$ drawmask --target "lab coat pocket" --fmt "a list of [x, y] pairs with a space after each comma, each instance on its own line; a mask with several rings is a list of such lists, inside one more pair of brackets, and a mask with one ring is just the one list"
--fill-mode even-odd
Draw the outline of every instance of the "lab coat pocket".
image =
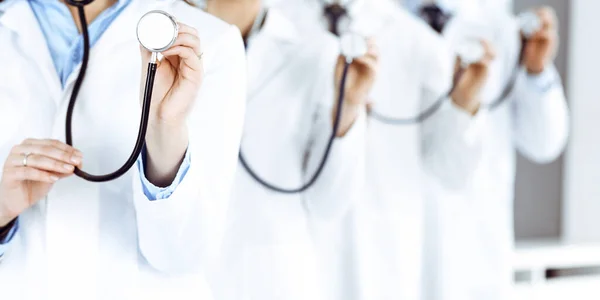
[[314, 252], [305, 245], [301, 244], [293, 244], [289, 244], [253, 246], [249, 247], [244, 251], [243, 274], [243, 300], [292, 300], [317, 299], [317, 290], [316, 265]]

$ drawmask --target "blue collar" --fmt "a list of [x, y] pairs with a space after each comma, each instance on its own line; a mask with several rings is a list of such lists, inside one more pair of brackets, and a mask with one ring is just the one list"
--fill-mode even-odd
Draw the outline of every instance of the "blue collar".
[[[83, 54], [83, 39], [81, 34], [79, 33], [74, 19], [66, 4], [56, 0], [28, 0], [47, 42], [48, 49], [60, 80], [63, 87], [72, 73], [81, 62]], [[115, 4], [101, 13], [88, 27], [90, 38], [90, 46], [93, 47], [98, 41], [111, 24], [131, 2], [131, 0], [118, 0]]]

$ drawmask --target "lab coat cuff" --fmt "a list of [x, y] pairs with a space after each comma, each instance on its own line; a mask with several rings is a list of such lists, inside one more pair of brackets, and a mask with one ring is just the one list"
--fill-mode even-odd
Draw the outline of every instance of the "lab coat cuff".
[[175, 178], [170, 186], [162, 188], [155, 185], [150, 182], [147, 178], [145, 174], [146, 148], [145, 147], [138, 159], [137, 164], [142, 184], [142, 188], [144, 193], [148, 200], [152, 201], [168, 199], [173, 193], [185, 177], [190, 168], [191, 164], [191, 155], [188, 147], [183, 160], [180, 166]]
[[450, 128], [454, 128], [457, 134], [463, 138], [467, 145], [474, 145], [482, 133], [482, 128], [487, 119], [488, 112], [482, 108], [474, 115], [472, 115], [457, 105], [450, 99], [447, 111], [450, 123], [446, 125]]
[[551, 66], [546, 67], [542, 73], [533, 75], [531, 74], [526, 74], [525, 78], [525, 82], [527, 86], [542, 94], [545, 94], [560, 83], [560, 77], [554, 65], [549, 65]]
[[7, 249], [10, 243], [18, 231], [19, 227], [19, 220], [18, 218], [10, 225], [11, 227], [8, 232], [8, 234], [0, 239], [0, 260], [1, 260]]

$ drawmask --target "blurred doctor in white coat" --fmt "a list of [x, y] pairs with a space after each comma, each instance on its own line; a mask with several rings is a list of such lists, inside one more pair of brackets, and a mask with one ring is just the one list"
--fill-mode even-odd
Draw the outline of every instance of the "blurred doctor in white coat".
[[[300, 194], [283, 194], [269, 190], [254, 180], [240, 164], [238, 168], [224, 250], [218, 296], [225, 300], [285, 300], [328, 299], [323, 293], [323, 287], [328, 285], [321, 276], [309, 230], [309, 223], [329, 224], [344, 214], [362, 192], [364, 169], [366, 96], [377, 70], [377, 50], [372, 46], [366, 55], [354, 61], [350, 67], [340, 128], [324, 170], [314, 186]], [[278, 11], [258, 0], [208, 0], [205, 5], [208, 12], [238, 26], [246, 41], [249, 83], [247, 111], [241, 149], [248, 164], [265, 180], [277, 186], [290, 189], [299, 187], [311, 177], [320, 162], [332, 132], [333, 116], [336, 111], [337, 92], [342, 64], [336, 39], [325, 33], [309, 36]]]
[[[213, 299], [207, 276], [219, 254], [224, 235], [230, 193], [233, 181], [242, 131], [246, 87], [245, 60], [242, 40], [237, 29], [181, 1], [113, 1], [97, 0], [85, 7], [91, 31], [99, 33], [97, 20], [107, 20], [107, 15], [115, 17], [91, 47], [90, 64], [75, 108], [74, 123], [74, 148], [63, 143], [65, 131], [65, 113], [78, 70], [77, 62], [70, 73], [59, 73], [54, 65], [62, 64], [58, 57], [81, 62], [81, 37], [76, 26], [77, 14], [60, 1], [22, 1], [6, 0], [0, 2], [0, 65], [0, 157], [2, 166], [0, 188], [0, 227], [15, 225], [11, 240], [2, 242], [3, 259], [0, 265], [0, 298], [7, 299], [162, 299], [172, 297], [183, 299]], [[165, 52], [157, 71], [145, 153], [134, 167], [121, 178], [105, 183], [90, 183], [72, 175], [74, 167], [83, 165], [83, 169], [94, 174], [105, 174], [119, 168], [130, 154], [137, 137], [140, 114], [140, 87], [151, 54], [141, 50], [136, 37], [136, 25], [142, 14], [155, 9], [167, 11], [180, 21], [180, 32], [174, 46]], [[70, 55], [65, 48], [55, 47], [60, 39], [72, 33], [75, 52]], [[59, 33], [43, 27], [70, 24]]]
[[[568, 136], [568, 111], [560, 77], [552, 63], [558, 48], [557, 20], [553, 10], [548, 7], [534, 10], [541, 20], [542, 26], [525, 45], [523, 60], [518, 72], [514, 88], [503, 103], [487, 112], [489, 117], [483, 128], [483, 145], [482, 160], [464, 193], [452, 193], [442, 187], [434, 187], [428, 202], [424, 287], [425, 299], [475, 300], [484, 299], [514, 299], [510, 293], [513, 276], [511, 262], [514, 241], [513, 210], [515, 167], [515, 156], [517, 151], [532, 161], [539, 163], [547, 163], [557, 158], [564, 149]], [[479, 97], [482, 110], [486, 110], [487, 105], [496, 101], [510, 80], [519, 60], [521, 44], [521, 35], [517, 18], [508, 12], [506, 1], [490, 0], [438, 1], [441, 10], [453, 14], [441, 32], [451, 45], [457, 45], [466, 39], [484, 39], [497, 55], [491, 65], [489, 77]]]
[[[490, 54], [466, 72], [453, 96], [448, 98], [440, 110], [424, 123], [405, 126], [388, 125], [372, 118], [368, 118], [366, 176], [367, 189], [365, 199], [357, 202], [353, 208], [338, 225], [337, 230], [331, 230], [327, 236], [317, 229], [315, 235], [322, 260], [321, 267], [328, 278], [330, 299], [390, 299], [419, 299], [422, 243], [422, 208], [424, 204], [425, 180], [429, 174], [450, 190], [461, 190], [475, 169], [480, 151], [479, 126], [487, 117], [477, 112], [474, 100], [462, 95], [476, 92], [485, 78], [485, 69], [490, 58]], [[341, 1], [347, 5], [350, 17], [349, 30], [373, 37], [380, 49], [380, 70], [370, 95], [371, 109], [385, 115], [406, 118], [417, 115], [450, 90], [455, 63], [455, 57], [439, 36], [418, 19], [392, 2], [384, 0], [357, 1]], [[281, 4], [282, 8], [298, 23], [318, 33], [329, 27], [323, 15], [324, 7], [333, 1], [300, 0]]]

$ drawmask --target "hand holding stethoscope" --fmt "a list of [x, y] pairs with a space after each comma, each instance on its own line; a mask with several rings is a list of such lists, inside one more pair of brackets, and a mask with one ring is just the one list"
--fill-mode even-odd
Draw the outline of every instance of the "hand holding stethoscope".
[[525, 42], [522, 58], [522, 63], [529, 74], [538, 74], [544, 71], [546, 66], [554, 60], [557, 54], [559, 43], [559, 37], [557, 29], [558, 19], [554, 10], [548, 7], [541, 7], [534, 12], [541, 24], [531, 32], [523, 32], [522, 34], [528, 37]]
[[[177, 23], [164, 12], [152, 12], [147, 15], [151, 20], [153, 15], [159, 19], [172, 21], [170, 29], [154, 31], [150, 28], [149, 41], [140, 34], [140, 29], [145, 30], [138, 25], [138, 36], [141, 44], [147, 49], [142, 49], [142, 58], [148, 65], [143, 102], [143, 112], [137, 144], [130, 158], [122, 168], [113, 173], [94, 177], [108, 180], [116, 178], [126, 173], [137, 159], [146, 141], [149, 158], [146, 165], [146, 175], [150, 181], [159, 184], [160, 178], [168, 178], [177, 171], [188, 144], [187, 128], [185, 124], [185, 118], [195, 100], [203, 78], [200, 44], [197, 32], [184, 24]], [[83, 154], [68, 144], [55, 140], [28, 139], [13, 147], [3, 166], [3, 173], [0, 182], [0, 228], [14, 221], [17, 216], [46, 196], [56, 181], [77, 174], [77, 169], [82, 166]], [[73, 90], [72, 100], [76, 98], [84, 78], [89, 56], [89, 38], [87, 34], [87, 24], [83, 11], [83, 6], [92, 2], [88, 1], [67, 2], [78, 7], [83, 29], [85, 52], [81, 70]], [[157, 62], [157, 52], [161, 52], [164, 57], [161, 62]], [[91, 176], [80, 171], [82, 177]], [[161, 23], [154, 20], [149, 25]], [[71, 110], [76, 101], [70, 102]], [[151, 157], [162, 157], [158, 161]], [[167, 33], [163, 37], [159, 32]], [[68, 129], [71, 122], [67, 121]], [[71, 130], [67, 129], [68, 136]]]
[[[486, 105], [486, 108], [491, 110], [495, 109], [506, 100], [511, 93], [516, 83], [517, 76], [521, 65], [526, 69], [529, 74], [540, 74], [544, 70], [548, 63], [552, 61], [556, 54], [558, 46], [558, 35], [555, 24], [557, 19], [553, 10], [549, 8], [541, 8], [534, 12], [523, 13], [519, 18], [522, 40], [520, 55], [518, 62], [519, 66], [515, 69], [509, 83], [496, 101]], [[482, 53], [473, 55], [479, 62], [475, 64], [471, 63], [469, 69], [477, 69], [478, 84], [474, 85], [474, 89], [460, 89], [461, 82], [451, 95], [452, 100], [468, 112], [474, 113], [480, 105], [475, 96], [481, 89], [487, 78], [489, 64], [494, 59], [493, 50], [489, 43], [482, 41], [478, 51]], [[463, 51], [459, 58], [467, 56], [468, 51]], [[463, 77], [467, 77], [467, 71]]]
[[467, 112], [473, 115], [479, 110], [480, 104], [479, 95], [489, 76], [489, 71], [490, 65], [495, 58], [495, 53], [491, 45], [485, 39], [478, 42], [482, 53], [473, 61], [465, 61], [466, 57], [458, 57], [456, 62], [454, 87], [450, 93], [450, 97], [453, 102]]
[[[372, 118], [385, 124], [394, 125], [408, 125], [421, 123], [436, 113], [448, 97], [453, 99], [456, 104], [464, 108], [472, 114], [482, 108], [492, 111], [496, 109], [508, 99], [514, 88], [522, 65], [529, 69], [529, 65], [543, 65], [553, 58], [542, 54], [556, 51], [548, 51], [551, 39], [555, 35], [548, 33], [542, 33], [546, 27], [552, 28], [548, 25], [542, 26], [550, 21], [553, 14], [550, 9], [545, 8], [536, 13], [529, 12], [523, 13], [518, 17], [521, 39], [521, 46], [519, 58], [508, 83], [497, 98], [489, 104], [480, 105], [478, 100], [471, 96], [473, 92], [482, 89], [477, 84], [465, 91], [465, 84], [461, 77], [469, 72], [470, 65], [474, 64], [473, 68], [480, 69], [489, 64], [489, 55], [493, 53], [489, 44], [471, 40], [459, 46], [457, 50], [459, 64], [454, 76], [453, 84], [449, 92], [445, 94], [419, 114], [408, 118], [400, 118], [388, 116], [374, 109], [370, 113]], [[487, 78], [487, 75], [481, 76], [486, 72], [478, 71], [478, 78]], [[463, 82], [462, 88], [458, 85]], [[532, 48], [536, 50], [527, 50]]]
[[[355, 53], [359, 56], [352, 60], [348, 67], [346, 82], [344, 92], [346, 96], [343, 105], [343, 115], [340, 122], [340, 127], [338, 131], [338, 136], [344, 135], [351, 127], [359, 112], [365, 110], [369, 94], [375, 81], [378, 69], [379, 59], [379, 51], [374, 39], [366, 39], [366, 53]], [[339, 56], [335, 71], [336, 92], [340, 90], [344, 70], [348, 62], [348, 57], [343, 54]], [[358, 35], [354, 36], [347, 35], [342, 38], [342, 44], [344, 38], [353, 39], [364, 39]]]
[[[151, 126], [164, 125], [171, 127], [185, 127], [185, 120], [198, 94], [203, 78], [203, 62], [201, 58], [202, 52], [197, 30], [185, 24], [179, 23], [179, 32], [172, 46], [167, 50], [161, 52], [163, 59], [157, 63], [157, 72], [153, 92], [150, 119]], [[143, 64], [142, 78], [146, 77], [147, 71], [146, 67], [151, 60], [153, 53], [140, 45]]]
[[[185, 24], [178, 23], [178, 34], [172, 46], [161, 53], [164, 57], [157, 64], [157, 68], [150, 108], [148, 129], [145, 140], [148, 157], [146, 161], [146, 175], [149, 180], [165, 181], [160, 183], [164, 186], [168, 186], [178, 170], [182, 158], [188, 146], [188, 131], [186, 123], [187, 117], [193, 106], [202, 84], [204, 73], [201, 45], [197, 30]], [[140, 47], [144, 66], [149, 64], [155, 52], [148, 51], [145, 47]], [[146, 72], [142, 72], [142, 78], [146, 77]], [[162, 177], [170, 178], [165, 180], [161, 180]]]
[[[244, 154], [243, 148], [239, 153], [239, 161], [248, 174], [258, 183], [267, 189], [275, 192], [287, 194], [295, 194], [304, 192], [313, 186], [319, 178], [326, 165], [336, 138], [344, 136], [352, 126], [361, 111], [365, 109], [367, 96], [374, 82], [378, 64], [378, 49], [372, 41], [368, 42], [360, 35], [348, 33], [344, 35], [340, 40], [342, 52], [338, 59], [335, 72], [334, 80], [336, 91], [334, 108], [332, 112], [332, 132], [328, 140], [327, 145], [316, 170], [305, 183], [293, 188], [279, 186], [258, 174]], [[266, 12], [258, 16], [257, 21], [266, 17]], [[262, 21], [258, 21], [254, 24], [264, 23]], [[260, 25], [255, 28], [260, 29]]]

